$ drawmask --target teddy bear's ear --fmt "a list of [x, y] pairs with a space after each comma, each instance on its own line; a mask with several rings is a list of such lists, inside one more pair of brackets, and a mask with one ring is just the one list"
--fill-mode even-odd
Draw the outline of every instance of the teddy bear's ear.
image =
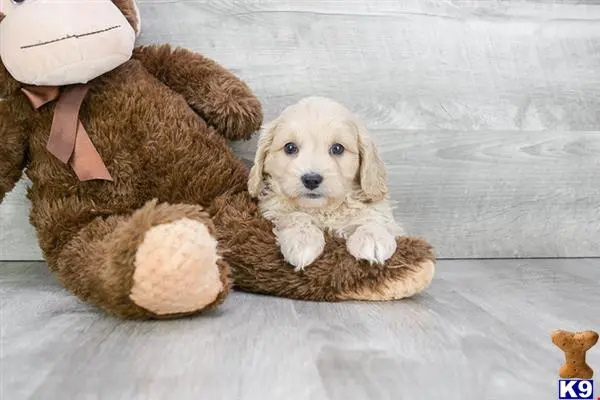
[[133, 28], [137, 37], [140, 33], [141, 25], [141, 19], [138, 6], [135, 0], [112, 0], [113, 3], [119, 8]]

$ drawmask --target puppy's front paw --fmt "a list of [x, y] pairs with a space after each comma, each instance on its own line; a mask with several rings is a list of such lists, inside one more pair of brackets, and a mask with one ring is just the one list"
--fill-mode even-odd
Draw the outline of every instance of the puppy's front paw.
[[298, 227], [290, 228], [277, 232], [277, 237], [280, 248], [286, 262], [294, 266], [296, 270], [300, 270], [309, 265], [320, 256], [324, 248], [325, 242], [323, 233], [318, 228], [310, 226], [306, 227]]
[[349, 253], [357, 259], [362, 260], [366, 260], [372, 263], [377, 263], [382, 264], [392, 256], [396, 250], [396, 238], [383, 228], [370, 226], [361, 226], [349, 237], [346, 244]]

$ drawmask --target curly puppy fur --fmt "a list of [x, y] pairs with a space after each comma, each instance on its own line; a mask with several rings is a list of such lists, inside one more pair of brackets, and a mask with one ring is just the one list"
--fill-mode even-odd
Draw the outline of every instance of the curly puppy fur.
[[325, 243], [323, 232], [328, 230], [335, 236], [346, 240], [348, 250], [355, 258], [381, 264], [390, 258], [396, 249], [395, 237], [403, 233], [395, 221], [387, 194], [387, 176], [385, 166], [361, 121], [342, 105], [330, 99], [319, 97], [308, 97], [287, 108], [263, 131], [249, 181], [249, 192], [258, 197], [262, 214], [274, 224], [280, 247], [287, 262], [301, 269], [313, 262], [323, 251]]
[[[0, 138], [0, 200], [15, 186], [23, 170], [32, 182], [27, 195], [31, 202], [30, 220], [37, 232], [39, 243], [49, 267], [66, 287], [81, 299], [123, 318], [169, 318], [198, 312], [158, 314], [137, 304], [132, 298], [137, 250], [149, 231], [160, 225], [184, 219], [203, 224], [216, 239], [221, 293], [203, 309], [214, 307], [224, 299], [233, 283], [241, 290], [308, 300], [336, 301], [350, 299], [383, 300], [405, 297], [419, 292], [429, 285], [433, 275], [435, 257], [429, 244], [416, 238], [398, 238], [396, 251], [383, 268], [375, 268], [348, 255], [343, 242], [326, 236], [324, 255], [305, 272], [296, 273], [287, 267], [279, 251], [270, 221], [264, 219], [247, 190], [248, 171], [227, 145], [227, 139], [247, 139], [260, 128], [263, 118], [261, 104], [246, 84], [212, 60], [185, 50], [156, 45], [137, 47], [130, 61], [89, 82], [90, 89], [82, 105], [79, 117], [114, 180], [80, 182], [72, 170], [48, 153], [46, 148], [55, 106], [51, 102], [35, 112], [21, 90], [22, 84], [14, 80], [0, 62]], [[135, 27], [135, 6], [125, 7], [129, 0], [116, 1]]]

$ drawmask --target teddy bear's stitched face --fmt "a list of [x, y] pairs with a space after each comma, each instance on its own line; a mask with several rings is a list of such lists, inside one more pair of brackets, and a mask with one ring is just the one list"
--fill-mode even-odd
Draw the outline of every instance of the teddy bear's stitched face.
[[0, 0], [0, 11], [6, 15], [0, 23], [0, 57], [7, 70], [16, 80], [25, 84], [57, 86], [87, 82], [115, 68], [125, 62], [131, 57], [136, 35], [133, 28], [121, 11], [111, 0]]

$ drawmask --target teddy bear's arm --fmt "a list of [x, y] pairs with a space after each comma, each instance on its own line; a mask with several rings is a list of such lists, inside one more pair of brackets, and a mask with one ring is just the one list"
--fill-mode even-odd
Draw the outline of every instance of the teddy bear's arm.
[[372, 265], [368, 262], [357, 260], [347, 252], [345, 240], [327, 234], [324, 251], [313, 263], [302, 270], [297, 271], [285, 261], [273, 230], [272, 224], [261, 215], [257, 205], [247, 192], [218, 198], [211, 206], [210, 210], [223, 260], [230, 265], [235, 288], [245, 291], [313, 301], [372, 300], [380, 301], [409, 297], [422, 291], [430, 285], [435, 271], [435, 255], [430, 244], [418, 238], [405, 236], [397, 238], [397, 246], [394, 255], [382, 266]]
[[229, 140], [249, 139], [253, 133], [259, 129], [262, 123], [263, 115], [261, 103], [246, 84], [232, 73], [214, 61], [201, 55], [182, 48], [173, 49], [168, 45], [138, 46], [134, 51], [133, 58], [139, 60], [146, 69], [166, 85], [183, 96], [191, 107], [221, 134]]
[[26, 160], [26, 151], [27, 147], [26, 136], [24, 130], [20, 128], [16, 122], [17, 120], [11, 111], [10, 105], [9, 101], [4, 101], [0, 100], [0, 203], [6, 194], [11, 191], [21, 176]]

